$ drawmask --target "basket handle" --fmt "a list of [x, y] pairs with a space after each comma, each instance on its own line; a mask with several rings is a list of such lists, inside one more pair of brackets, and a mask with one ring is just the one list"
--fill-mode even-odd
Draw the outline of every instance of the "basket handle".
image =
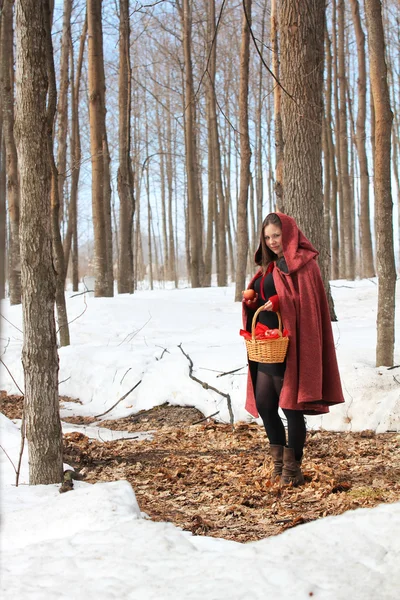
[[[252, 322], [251, 330], [252, 340], [255, 340], [255, 331], [256, 321], [259, 314], [263, 309], [265, 305], [264, 303], [257, 311], [256, 311], [253, 317]], [[278, 319], [278, 328], [280, 336], [281, 338], [282, 336], [282, 323], [281, 316], [279, 311], [278, 310], [275, 314], [277, 315]]]

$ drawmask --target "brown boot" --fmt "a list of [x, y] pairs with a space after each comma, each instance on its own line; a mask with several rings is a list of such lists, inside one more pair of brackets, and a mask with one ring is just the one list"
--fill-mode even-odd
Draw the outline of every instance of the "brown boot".
[[301, 461], [296, 461], [294, 452], [293, 448], [284, 447], [283, 452], [283, 467], [281, 481], [282, 485], [288, 485], [292, 483], [294, 487], [304, 484], [304, 477], [301, 471]]
[[273, 480], [277, 477], [281, 477], [283, 466], [283, 455], [284, 447], [281, 445], [270, 445], [270, 453], [273, 461], [274, 467], [271, 477]]

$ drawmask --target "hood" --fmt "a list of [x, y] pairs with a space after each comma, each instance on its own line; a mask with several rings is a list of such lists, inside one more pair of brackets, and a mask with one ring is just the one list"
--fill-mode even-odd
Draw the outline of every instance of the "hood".
[[[288, 272], [292, 273], [299, 270], [303, 266], [311, 260], [317, 257], [319, 253], [298, 227], [296, 221], [291, 217], [282, 213], [275, 213], [280, 218], [282, 225], [282, 238], [283, 252], [288, 268]], [[255, 261], [257, 265], [261, 264], [262, 253], [261, 242], [255, 254]]]

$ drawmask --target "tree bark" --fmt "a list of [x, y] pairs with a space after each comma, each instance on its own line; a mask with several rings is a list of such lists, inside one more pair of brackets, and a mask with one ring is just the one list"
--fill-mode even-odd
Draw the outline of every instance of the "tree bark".
[[5, 216], [6, 212], [6, 184], [5, 143], [4, 139], [2, 118], [0, 113], [0, 296], [2, 300], [4, 298], [5, 280], [5, 267], [6, 245], [6, 220]]
[[390, 99], [387, 78], [387, 67], [385, 57], [385, 43], [380, 0], [366, 0], [365, 5], [367, 21], [371, 88], [374, 108], [375, 126], [374, 171], [375, 214], [377, 241], [378, 307], [377, 330], [376, 366], [393, 366], [395, 333], [394, 325], [395, 317], [395, 296], [396, 276], [393, 243], [393, 224], [391, 184], [391, 132], [393, 117], [390, 105]]
[[351, 8], [357, 43], [358, 69], [358, 77], [357, 81], [358, 91], [357, 95], [358, 101], [358, 109], [356, 123], [356, 144], [359, 163], [360, 175], [360, 226], [361, 248], [361, 277], [366, 278], [375, 276], [370, 223], [369, 194], [369, 181], [368, 162], [366, 148], [366, 90], [367, 86], [366, 79], [365, 36], [362, 26], [358, 0], [350, 0]]
[[[329, 257], [324, 242], [323, 215], [322, 155], [323, 93], [324, 30], [325, 0], [304, 0], [300, 3], [290, 0], [282, 0], [280, 13], [281, 53], [281, 82], [287, 93], [282, 93], [282, 128], [284, 144], [283, 187], [283, 200], [286, 213], [294, 217], [301, 229], [320, 252], [320, 269], [329, 298]], [[330, 315], [334, 318], [332, 301]]]
[[246, 286], [246, 271], [248, 247], [248, 198], [250, 179], [250, 170], [251, 152], [249, 134], [248, 111], [249, 69], [249, 58], [250, 30], [251, 20], [252, 0], [245, 0], [244, 5], [245, 11], [242, 17], [240, 58], [239, 108], [240, 152], [240, 187], [237, 208], [237, 247], [235, 301], [241, 301], [242, 297], [242, 292]]
[[355, 265], [353, 241], [352, 228], [352, 200], [349, 176], [348, 153], [347, 109], [346, 100], [346, 84], [345, 51], [345, 11], [344, 0], [338, 0], [338, 60], [339, 96], [340, 100], [339, 109], [339, 147], [341, 168], [340, 172], [342, 181], [343, 197], [343, 219], [341, 222], [341, 228], [343, 228], [344, 256], [344, 274], [347, 279], [355, 280]]
[[4, 0], [1, 23], [1, 52], [1, 64], [0, 68], [3, 129], [6, 150], [7, 196], [9, 220], [8, 274], [10, 305], [21, 304], [21, 276], [19, 231], [20, 195], [17, 154], [14, 136], [14, 84], [13, 19], [13, 8], [14, 0]]
[[120, 233], [118, 275], [118, 293], [133, 293], [133, 263], [132, 232], [134, 212], [133, 182], [133, 175], [130, 151], [131, 138], [130, 134], [131, 122], [131, 74], [130, 41], [129, 0], [120, 0], [119, 74], [119, 151], [118, 190], [120, 205], [120, 212], [119, 227]]
[[102, 0], [87, 0], [88, 34], [88, 72], [90, 139], [92, 174], [92, 207], [94, 238], [95, 297], [109, 296], [108, 259], [105, 198], [106, 192], [104, 184], [105, 158], [103, 154], [104, 148], [105, 121], [103, 59], [102, 28]]
[[[284, 150], [282, 131], [281, 102], [281, 87], [274, 81], [274, 110], [275, 132], [275, 183], [276, 205], [277, 210], [285, 213], [283, 194], [283, 172]], [[277, 0], [271, 0], [271, 36], [272, 58], [272, 70], [278, 82], [280, 78], [279, 61], [279, 40], [278, 36], [279, 28], [278, 21]]]
[[59, 221], [62, 222], [64, 218], [64, 192], [66, 176], [67, 152], [68, 109], [69, 66], [69, 43], [71, 36], [71, 24], [72, 0], [64, 0], [63, 15], [63, 27], [61, 45], [60, 72], [60, 76], [59, 95], [57, 111], [58, 115], [58, 127], [57, 138], [58, 142], [57, 153], [58, 187], [58, 194], [60, 206], [59, 209]]
[[16, 19], [16, 45], [17, 51], [16, 86], [16, 121], [15, 125], [21, 189], [21, 221], [20, 225], [22, 292], [24, 338], [22, 356], [25, 379], [25, 407], [26, 429], [29, 453], [29, 484], [45, 484], [61, 482], [63, 472], [61, 427], [59, 413], [58, 384], [58, 361], [54, 313], [55, 291], [55, 275], [53, 265], [50, 208], [51, 169], [48, 158], [48, 123], [46, 105], [48, 86], [46, 21], [49, 15], [49, 2], [44, 0], [38, 7], [36, 0], [17, 0]]
[[52, 233], [53, 261], [56, 272], [56, 301], [58, 320], [60, 347], [67, 346], [70, 344], [69, 328], [64, 290], [65, 274], [64, 256], [61, 238], [59, 213], [60, 211], [60, 202], [58, 192], [58, 173], [54, 158], [53, 139], [53, 131], [57, 102], [57, 94], [54, 65], [53, 48], [51, 34], [51, 14], [50, 7], [48, 11], [44, 10], [45, 23], [47, 39], [47, 52], [46, 56], [48, 76], [48, 86], [49, 84], [47, 107], [47, 132], [48, 136], [47, 143], [47, 148], [52, 177], [51, 180], [51, 215]]
[[190, 277], [192, 287], [196, 288], [202, 286], [202, 277], [204, 270], [204, 264], [202, 254], [202, 226], [201, 201], [199, 196], [198, 179], [198, 162], [196, 150], [195, 108], [192, 63], [192, 42], [191, 38], [192, 22], [192, 9], [190, 0], [183, 0], [183, 5], [180, 11], [183, 31], [183, 45], [185, 69], [185, 140], [187, 183], [190, 254]]
[[78, 230], [77, 226], [78, 216], [78, 191], [81, 161], [81, 145], [80, 134], [79, 111], [80, 85], [85, 43], [87, 32], [87, 17], [85, 14], [85, 19], [79, 45], [79, 51], [75, 78], [74, 75], [74, 64], [72, 39], [70, 39], [71, 67], [71, 141], [70, 145], [71, 149], [71, 180], [70, 201], [68, 209], [68, 222], [66, 235], [64, 241], [65, 276], [67, 274], [69, 258], [72, 250], [72, 276], [73, 290], [78, 292], [79, 284], [78, 251]]

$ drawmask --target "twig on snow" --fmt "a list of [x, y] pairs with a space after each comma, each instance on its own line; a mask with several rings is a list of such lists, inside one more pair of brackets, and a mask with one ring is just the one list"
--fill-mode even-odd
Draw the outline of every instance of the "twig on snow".
[[193, 423], [192, 424], [192, 425], [196, 425], [205, 421], [219, 414], [220, 411], [218, 411], [214, 413], [197, 421]]
[[246, 365], [239, 368], [226, 372], [224, 372], [216, 376], [217, 378], [220, 377], [230, 374], [233, 374], [243, 369]]
[[393, 365], [395, 366], [388, 367], [387, 370], [392, 370], [398, 368], [400, 368], [400, 365]]
[[168, 349], [158, 345], [155, 346], [163, 349], [163, 351], [160, 357], [158, 359], [156, 356], [156, 361], [160, 361], [163, 357], [165, 353], [170, 353]]
[[143, 380], [139, 380], [129, 391], [125, 394], [109, 409], [105, 412], [101, 414], [95, 416], [94, 418], [97, 419], [109, 413], [133, 391], [137, 388], [142, 381]]
[[139, 329], [138, 329], [133, 332], [130, 333], [118, 344], [118, 348], [120, 346], [130, 337], [129, 342], [145, 327], [152, 318], [151, 314], [149, 318]]
[[234, 418], [232, 408], [231, 399], [229, 394], [222, 392], [216, 388], [210, 385], [206, 382], [201, 381], [192, 374], [193, 370], [193, 364], [192, 360], [189, 355], [185, 353], [182, 347], [182, 343], [177, 346], [189, 361], [189, 377], [193, 380], [200, 384], [204, 389], [209, 389], [219, 394], [227, 399], [227, 404], [230, 417], [230, 423], [233, 427], [234, 422]]

